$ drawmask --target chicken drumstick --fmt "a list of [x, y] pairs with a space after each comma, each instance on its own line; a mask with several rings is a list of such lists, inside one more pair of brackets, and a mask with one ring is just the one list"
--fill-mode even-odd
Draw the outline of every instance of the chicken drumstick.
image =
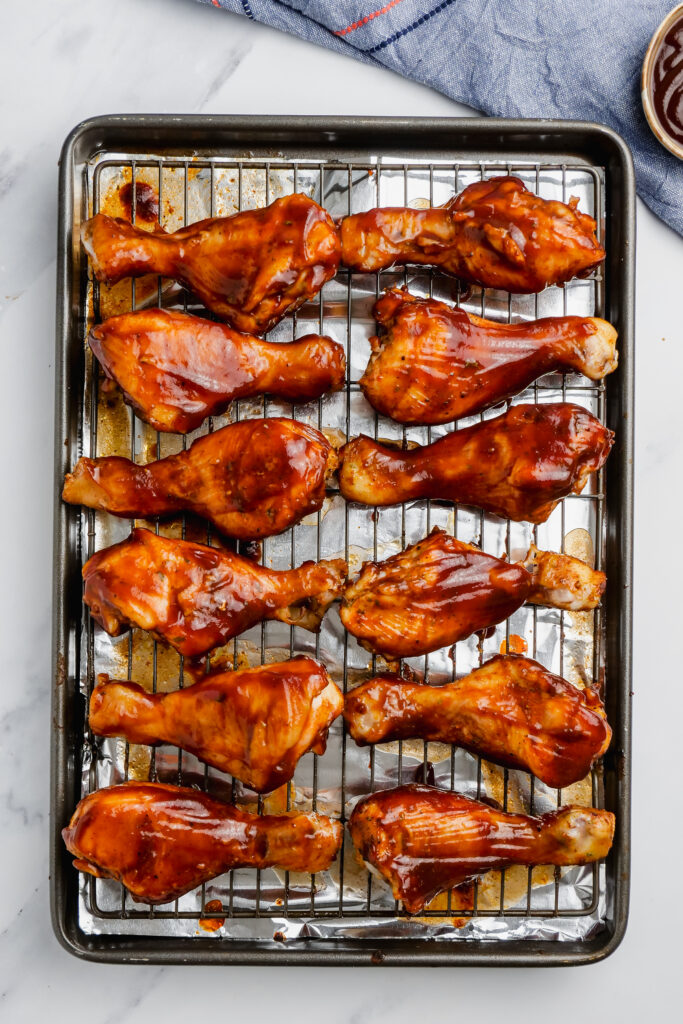
[[575, 276], [585, 276], [604, 259], [605, 251], [596, 239], [594, 219], [577, 210], [577, 201], [571, 200], [569, 204], [541, 199], [527, 189], [517, 177], [497, 177], [470, 185], [443, 206], [429, 209], [379, 208], [345, 217], [341, 222], [342, 263], [356, 272], [371, 272], [409, 263], [435, 266], [466, 281], [512, 292], [539, 292], [548, 285], [564, 283]]
[[179, 312], [151, 309], [114, 316], [92, 329], [88, 338], [90, 346], [108, 377], [116, 381], [123, 391], [124, 397], [140, 417], [159, 431], [188, 432], [198, 427], [206, 417], [222, 413], [233, 400], [267, 393], [294, 403], [305, 403], [344, 386], [345, 360], [343, 347], [325, 336], [307, 335], [290, 343], [273, 343], [233, 330], [229, 326]]
[[319, 292], [324, 283], [335, 275], [341, 254], [338, 232], [328, 213], [310, 198], [300, 193], [274, 200], [268, 207], [241, 212], [232, 216], [204, 220], [169, 234], [159, 228], [152, 232], [142, 230], [124, 220], [99, 213], [84, 224], [81, 237], [97, 279], [108, 283], [152, 273], [176, 280], [193, 292], [207, 308], [245, 332], [264, 333]]
[[442, 499], [479, 507], [488, 512], [518, 521], [544, 523], [561, 498], [571, 493], [580, 493], [590, 475], [605, 463], [615, 435], [581, 406], [565, 403], [514, 406], [500, 416], [448, 434], [431, 444], [403, 451], [361, 435], [342, 447], [339, 480], [341, 494], [348, 500], [376, 506], [392, 505], [419, 498]]
[[591, 689], [583, 690], [546, 670], [541, 664], [528, 658], [511, 655], [495, 657], [465, 677], [443, 686], [430, 686], [389, 675], [376, 677], [349, 692], [345, 700], [344, 714], [351, 736], [359, 745], [414, 738], [455, 744], [504, 766], [529, 771], [548, 786], [563, 788], [585, 778], [595, 760], [604, 754], [612, 737], [599, 696]]
[[388, 331], [384, 336], [371, 338], [372, 355], [359, 385], [373, 408], [401, 423], [430, 425], [446, 423], [481, 411], [519, 393], [540, 376], [552, 371], [578, 371], [596, 381], [617, 368], [616, 331], [608, 322], [592, 317], [564, 316], [512, 324], [492, 322], [434, 299], [416, 297], [401, 289], [390, 289], [375, 303], [374, 318]]
[[307, 657], [298, 657], [285, 662], [248, 669], [213, 673], [193, 685], [174, 692], [150, 694], [135, 682], [110, 681], [104, 676], [94, 690], [90, 702], [89, 725], [95, 735], [123, 737], [132, 743], [149, 744], [170, 743], [194, 754], [201, 760], [233, 776], [258, 792], [268, 792], [290, 781], [300, 758], [310, 750], [324, 754], [329, 726], [342, 711], [344, 699], [322, 665]]
[[107, 511], [122, 517], [150, 517], [186, 510], [202, 515], [226, 534], [242, 539], [256, 539], [279, 533], [321, 507], [324, 501], [326, 479], [337, 465], [337, 456], [325, 436], [310, 426], [290, 419], [272, 418], [245, 420], [231, 424], [196, 440], [186, 451], [140, 466], [125, 457], [80, 458], [72, 473], [66, 476], [62, 497], [67, 502]]
[[347, 569], [346, 563], [340, 560], [305, 562], [299, 568], [288, 570], [268, 569], [234, 553], [186, 541], [169, 539], [138, 527], [126, 540], [95, 553], [83, 567], [84, 600], [97, 622], [113, 637], [131, 626], [139, 626], [166, 641], [187, 658], [202, 655], [264, 619], [274, 619], [316, 631], [329, 605], [341, 594]]
[[506, 619], [525, 602], [550, 605], [570, 610], [596, 608], [605, 587], [605, 575], [573, 557], [541, 551], [532, 546], [524, 563], [510, 563], [491, 556], [436, 527], [427, 538], [382, 562], [365, 562], [356, 581], [348, 585], [344, 593], [340, 614], [344, 626], [367, 649], [391, 659], [423, 655], [454, 643]]
[[152, 904], [166, 903], [233, 868], [276, 866], [286, 870], [315, 873], [327, 869], [338, 853], [342, 838], [342, 824], [320, 814], [256, 815], [217, 800], [195, 789], [150, 782], [129, 782], [93, 792], [81, 800], [62, 836], [77, 869], [101, 878], [113, 878], [123, 883], [136, 901]]
[[615, 824], [614, 815], [606, 810], [568, 806], [539, 817], [504, 812], [460, 794], [417, 784], [370, 794], [357, 803], [348, 823], [352, 838], [362, 858], [390, 884], [395, 899], [401, 900], [409, 914], [418, 913], [437, 894], [455, 887], [480, 873], [514, 864], [533, 865], [580, 865], [604, 858], [611, 848]]

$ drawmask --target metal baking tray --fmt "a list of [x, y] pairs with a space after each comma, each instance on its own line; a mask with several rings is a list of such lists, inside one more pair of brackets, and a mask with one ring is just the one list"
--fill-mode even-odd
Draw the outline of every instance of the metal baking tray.
[[[81, 958], [114, 962], [307, 964], [560, 965], [594, 962], [614, 951], [626, 929], [629, 888], [633, 418], [634, 180], [630, 153], [619, 136], [598, 124], [474, 119], [151, 116], [99, 117], [76, 126], [64, 144], [60, 161], [56, 364], [53, 702], [52, 707], [51, 890], [53, 929], [64, 947]], [[606, 864], [540, 878], [529, 869], [525, 884], [504, 872], [477, 888], [474, 910], [458, 910], [449, 899], [421, 923], [408, 919], [370, 877], [353, 875], [348, 840], [335, 874], [305, 881], [264, 872], [237, 872], [175, 904], [151, 910], [132, 903], [117, 883], [82, 878], [74, 869], [59, 835], [84, 791], [141, 772], [172, 778], [223, 792], [227, 782], [169, 748], [152, 753], [91, 742], [84, 713], [96, 673], [123, 663], [137, 676], [146, 652], [150, 686], [182, 686], [182, 674], [169, 682], [164, 652], [138, 634], [112, 642], [94, 627], [81, 602], [80, 567], [92, 551], [127, 534], [130, 524], [61, 503], [62, 480], [79, 455], [110, 452], [155, 458], [185, 443], [177, 434], [160, 439], [128, 411], [115, 437], [85, 338], [94, 319], [143, 302], [187, 307], [189, 297], [158, 282], [106, 297], [90, 279], [79, 226], [121, 182], [128, 185], [135, 212], [137, 190], [152, 182], [165, 227], [264, 203], [289, 190], [308, 191], [336, 216], [374, 205], [439, 203], [481, 176], [515, 172], [540, 195], [566, 199], [574, 193], [595, 217], [608, 257], [598, 274], [533, 297], [475, 289], [461, 292], [452, 280], [423, 268], [372, 275], [339, 274], [316, 298], [270, 336], [283, 339], [319, 329], [347, 345], [350, 378], [345, 391], [293, 411], [272, 401], [240, 403], [213, 426], [241, 415], [294, 415], [342, 437], [361, 432], [426, 441], [440, 431], [404, 430], [370, 411], [356, 385], [366, 359], [373, 299], [385, 285], [407, 282], [413, 290], [459, 300], [465, 307], [494, 319], [524, 318], [566, 311], [605, 316], [619, 331], [620, 366], [603, 384], [549, 375], [524, 394], [526, 401], [573, 400], [589, 406], [617, 435], [607, 466], [581, 497], [565, 499], [542, 532], [436, 502], [417, 502], [396, 510], [358, 510], [331, 493], [321, 513], [263, 546], [263, 560], [282, 569], [307, 557], [349, 556], [353, 571], [364, 557], [384, 557], [440, 524], [496, 554], [533, 540], [560, 550], [571, 536], [586, 537], [609, 582], [604, 605], [581, 629], [566, 614], [527, 608], [485, 640], [459, 643], [452, 664], [443, 651], [415, 665], [436, 679], [468, 670], [521, 636], [530, 653], [556, 672], [579, 668], [601, 688], [615, 737], [602, 765], [587, 783], [589, 800], [616, 812], [616, 840]], [[349, 799], [374, 787], [424, 776], [508, 801], [520, 798], [518, 773], [494, 770], [476, 758], [404, 743], [360, 754], [337, 721], [325, 756], [306, 755], [285, 800], [287, 807], [300, 798], [323, 810], [337, 793], [339, 812], [348, 817]], [[332, 612], [318, 637], [268, 623], [233, 644], [236, 663], [304, 651], [323, 657], [343, 687], [374, 667]], [[525, 805], [567, 800], [567, 794], [543, 794], [526, 780]], [[219, 910], [206, 910], [206, 899], [218, 892]]]

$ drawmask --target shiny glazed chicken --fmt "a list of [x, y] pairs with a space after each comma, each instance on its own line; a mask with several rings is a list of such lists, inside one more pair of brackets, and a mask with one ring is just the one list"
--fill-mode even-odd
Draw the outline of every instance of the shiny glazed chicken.
[[122, 737], [133, 743], [152, 745], [166, 743], [180, 747], [259, 792], [268, 792], [290, 781], [300, 758], [310, 750], [324, 754], [329, 726], [342, 711], [344, 698], [323, 667], [309, 657], [298, 657], [285, 662], [250, 669], [212, 673], [193, 685], [170, 693], [149, 694], [136, 682], [102, 681], [95, 687], [90, 700], [89, 725], [95, 735]]
[[198, 790], [151, 782], [129, 782], [93, 792], [81, 800], [62, 836], [77, 869], [101, 878], [115, 878], [128, 889], [136, 901], [152, 904], [167, 903], [226, 871], [241, 867], [264, 868], [274, 866], [287, 870], [315, 873], [327, 869], [336, 856], [342, 841], [341, 823], [319, 814], [257, 815], [217, 800]]
[[202, 655], [264, 619], [274, 619], [315, 631], [330, 604], [341, 595], [347, 568], [342, 560], [306, 562], [294, 570], [271, 570], [234, 553], [186, 541], [164, 538], [144, 529], [134, 529], [128, 539], [95, 553], [83, 567], [84, 600], [95, 620], [113, 637], [132, 626], [138, 626], [170, 644], [182, 654], [190, 658]]
[[371, 338], [372, 355], [359, 385], [373, 408], [403, 424], [442, 424], [477, 413], [515, 395], [546, 373], [577, 371], [596, 381], [617, 368], [616, 331], [608, 322], [593, 317], [561, 316], [514, 324], [495, 323], [434, 299], [418, 298], [401, 289], [389, 289], [374, 306], [374, 317], [386, 330], [385, 336]]
[[442, 686], [430, 686], [393, 676], [379, 676], [354, 689], [345, 698], [344, 714], [351, 736], [359, 745], [414, 738], [455, 744], [506, 767], [529, 771], [551, 788], [564, 788], [584, 778], [597, 758], [603, 756], [612, 737], [599, 696], [591, 689], [583, 690], [548, 671], [537, 662], [522, 656], [497, 656], [463, 678]]
[[127, 277], [137, 277], [151, 273], [174, 279], [194, 293], [206, 307], [244, 332], [263, 333], [318, 293], [323, 284], [335, 275], [340, 259], [340, 243], [336, 227], [326, 211], [306, 195], [296, 194], [275, 200], [269, 206], [196, 223], [169, 234], [159, 227], [152, 232], [140, 229], [126, 221], [99, 213], [84, 224], [81, 237], [97, 280], [111, 284]]
[[500, 416], [450, 433], [429, 445], [402, 450], [364, 436], [354, 438], [342, 448], [339, 484], [342, 495], [348, 500], [376, 506], [390, 505], [421, 498], [441, 499], [476, 506], [488, 512], [518, 521], [544, 522], [563, 496], [583, 490], [589, 476], [604, 464], [614, 441], [614, 435], [583, 407], [569, 403], [516, 405]]
[[614, 815], [609, 811], [573, 806], [567, 806], [539, 817], [504, 812], [460, 794], [413, 783], [367, 796], [357, 803], [349, 822], [352, 839], [361, 857], [389, 883], [395, 899], [401, 900], [409, 913], [418, 913], [437, 894], [455, 887], [481, 873], [515, 864], [532, 865], [580, 865], [604, 858], [610, 850], [614, 833]]
[[289, 419], [270, 418], [246, 420], [230, 424], [193, 442], [189, 449], [142, 466], [122, 457], [80, 458], [71, 474], [67, 474], [62, 495], [65, 501], [107, 511], [122, 517], [147, 518], [187, 510], [205, 517], [224, 533], [242, 539], [256, 539], [279, 533], [321, 507], [324, 501], [326, 478], [337, 465], [337, 455], [323, 434], [308, 425]]
[[436, 527], [428, 537], [383, 562], [365, 562], [357, 579], [346, 587], [340, 611], [342, 624], [366, 649], [392, 659], [422, 655], [454, 643], [504, 620], [526, 602], [550, 605], [569, 610], [596, 608], [605, 587], [605, 575], [577, 559], [531, 548], [524, 563], [510, 563], [487, 554]]
[[563, 283], [576, 276], [584, 276], [604, 260], [605, 252], [597, 240], [595, 220], [578, 211], [576, 199], [567, 204], [542, 199], [527, 189], [517, 177], [497, 177], [470, 185], [443, 206], [429, 209], [379, 208], [346, 217], [341, 221], [342, 262], [354, 271], [371, 272], [409, 263], [435, 266], [465, 281], [511, 292], [537, 292], [550, 285]]
[[232, 400], [267, 394], [294, 403], [305, 403], [343, 386], [345, 377], [345, 355], [341, 345], [324, 336], [308, 335], [290, 343], [272, 343], [234, 330], [228, 326], [187, 314], [159, 309], [148, 309], [111, 317], [91, 330], [88, 339], [91, 348], [107, 375], [121, 387], [126, 401], [140, 417], [159, 431], [188, 433], [198, 427], [207, 416], [222, 414]]

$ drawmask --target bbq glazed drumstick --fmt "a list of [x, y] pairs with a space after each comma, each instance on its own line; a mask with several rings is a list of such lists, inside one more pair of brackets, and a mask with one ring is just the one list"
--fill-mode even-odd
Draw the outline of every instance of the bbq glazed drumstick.
[[243, 867], [267, 868], [273, 865], [285, 870], [314, 873], [327, 869], [338, 853], [343, 836], [340, 822], [315, 813], [296, 813], [284, 815], [256, 815], [217, 800], [198, 790], [157, 783], [129, 782], [93, 792], [81, 800], [62, 836], [77, 869], [98, 877], [118, 879], [137, 901], [152, 904], [167, 903], [228, 870]]
[[204, 220], [169, 234], [159, 227], [151, 232], [137, 228], [126, 221], [99, 213], [84, 224], [81, 237], [97, 280], [112, 284], [122, 279], [151, 273], [174, 279], [194, 293], [206, 307], [242, 331], [262, 334], [319, 292], [324, 283], [335, 275], [340, 259], [340, 243], [336, 227], [327, 212], [306, 195], [294, 194], [276, 200], [267, 207], [246, 211], [231, 216]]
[[374, 317], [388, 332], [382, 337], [371, 338], [372, 355], [359, 385], [373, 408], [403, 424], [443, 424], [481, 411], [519, 393], [539, 377], [551, 371], [578, 371], [596, 381], [617, 368], [616, 330], [603, 319], [573, 316], [551, 317], [525, 323], [505, 324], [486, 320], [435, 299], [418, 298], [401, 289], [390, 289], [375, 303]]
[[604, 260], [605, 252], [597, 240], [595, 220], [577, 210], [577, 199], [568, 204], [543, 199], [530, 192], [517, 177], [497, 177], [470, 185], [443, 206], [424, 210], [407, 208], [379, 208], [345, 217], [341, 222], [342, 262], [353, 271], [370, 272], [410, 263], [435, 266], [465, 281], [513, 292], [539, 292], [548, 285], [561, 284], [576, 276], [584, 276]]
[[226, 325], [178, 312], [150, 309], [114, 316], [92, 329], [87, 340], [107, 375], [119, 385], [126, 401], [140, 417], [161, 432], [188, 432], [198, 427], [206, 417], [223, 413], [231, 401], [267, 393], [293, 403], [305, 403], [344, 386], [345, 360], [343, 347], [325, 336], [307, 335], [290, 343], [272, 343], [234, 330]]
[[550, 605], [569, 610], [596, 608], [605, 587], [605, 575], [573, 557], [540, 551], [532, 546], [524, 563], [510, 563], [494, 557], [436, 528], [428, 537], [385, 561], [364, 563], [357, 580], [346, 587], [340, 611], [342, 624], [366, 649], [392, 659], [422, 655], [453, 644], [476, 632], [505, 620], [525, 602]]
[[149, 517], [187, 510], [205, 517], [224, 533], [242, 539], [257, 539], [279, 533], [321, 507], [324, 501], [326, 479], [337, 465], [337, 455], [323, 434], [308, 425], [289, 419], [270, 418], [246, 420], [231, 424], [196, 440], [186, 451], [140, 466], [125, 457], [80, 458], [72, 473], [66, 476], [62, 497], [67, 502], [108, 511], [123, 518]]
[[604, 810], [574, 806], [567, 806], [539, 817], [504, 812], [460, 794], [417, 784], [370, 794], [357, 802], [349, 822], [352, 839], [361, 857], [389, 883], [395, 899], [401, 900], [408, 913], [417, 914], [437, 894], [455, 887], [482, 873], [516, 864], [530, 865], [551, 864], [562, 866], [586, 864], [606, 857], [612, 845], [615, 823], [613, 814]]
[[84, 600], [96, 621], [113, 637], [133, 626], [138, 626], [170, 644], [183, 655], [191, 658], [202, 655], [264, 619], [275, 619], [316, 632], [328, 607], [342, 592], [347, 566], [342, 560], [305, 562], [299, 568], [288, 570], [269, 569], [231, 552], [185, 541], [166, 538], [138, 528], [124, 541], [99, 551], [88, 560], [83, 568]]
[[340, 451], [341, 463], [338, 476], [340, 491], [347, 500], [375, 506], [391, 505], [419, 498], [442, 499], [475, 506], [493, 514], [519, 521], [543, 523], [564, 495], [581, 492], [591, 474], [604, 465], [615, 436], [583, 407], [568, 403], [515, 405], [502, 415], [453, 432], [431, 444], [404, 451], [362, 435], [348, 442]]
[[168, 742], [194, 754], [203, 761], [233, 776], [258, 792], [268, 792], [291, 781], [300, 758], [310, 750], [324, 754], [329, 726], [342, 711], [344, 698], [323, 667], [309, 657], [298, 657], [285, 662], [250, 669], [212, 673], [193, 685], [174, 692], [150, 694], [135, 682], [109, 681], [104, 677], [94, 690], [90, 702], [89, 725], [95, 735], [122, 737], [133, 743], [152, 745]]
[[522, 656], [497, 656], [463, 678], [442, 686], [430, 686], [405, 680], [393, 675], [379, 676], [354, 689], [345, 697], [344, 716], [353, 739], [360, 745], [404, 739], [417, 739], [453, 743], [506, 767], [528, 770], [549, 787], [564, 788], [586, 777], [592, 765], [607, 749], [612, 735], [599, 696], [591, 689], [583, 690], [548, 671], [537, 662]]

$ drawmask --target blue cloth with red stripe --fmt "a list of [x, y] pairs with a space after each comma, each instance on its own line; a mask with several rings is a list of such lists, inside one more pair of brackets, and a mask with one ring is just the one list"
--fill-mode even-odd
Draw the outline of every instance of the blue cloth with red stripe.
[[558, 118], [594, 121], [608, 125], [624, 136], [633, 153], [639, 195], [658, 216], [683, 236], [683, 164], [656, 140], [645, 119], [640, 102], [640, 71], [651, 35], [674, 4], [669, 0], [294, 0], [201, 0], [362, 60], [380, 64], [488, 114], [505, 117]]

